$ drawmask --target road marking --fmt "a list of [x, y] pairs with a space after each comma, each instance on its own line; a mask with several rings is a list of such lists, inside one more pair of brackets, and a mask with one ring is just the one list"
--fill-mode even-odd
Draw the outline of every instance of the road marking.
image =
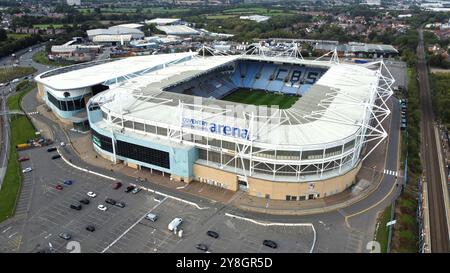
[[314, 236], [312, 245], [310, 249], [309, 253], [312, 253], [314, 249], [316, 241], [316, 231], [313, 224], [311, 223], [288, 223], [268, 222], [261, 222], [253, 219], [235, 215], [229, 213], [225, 213], [226, 216], [250, 222], [258, 225], [267, 226], [302, 226], [311, 227], [313, 231]]
[[7, 237], [10, 238], [11, 238], [17, 234], [19, 232], [16, 232], [14, 233]]
[[398, 176], [398, 171], [384, 169], [383, 173], [389, 175], [394, 176]]
[[52, 234], [48, 234], [48, 235], [44, 237], [44, 239], [48, 239], [51, 235], [52, 237]]
[[112, 177], [99, 173], [88, 170], [77, 166], [68, 161], [64, 157], [60, 152], [59, 149], [57, 151], [58, 153], [61, 157], [65, 163], [74, 168], [88, 173], [92, 174], [108, 179], [115, 181], [117, 180], [116, 178]]
[[103, 253], [107, 251], [107, 250], [115, 244], [124, 236], [135, 226], [141, 221], [143, 220], [148, 213], [150, 213], [160, 205], [168, 198], [166, 196], [161, 202], [157, 204], [150, 210], [146, 213], [133, 224], [126, 230], [117, 238], [110, 244], [100, 253]]
[[396, 187], [398, 178], [395, 178], [395, 180], [389, 192], [380, 200], [374, 204], [369, 207], [365, 208], [365, 209], [350, 215], [345, 216], [345, 220], [347, 227], [351, 228], [350, 227], [350, 225], [348, 221], [348, 218], [350, 218], [365, 212], [377, 206], [381, 203], [388, 197], [390, 196]]
[[[193, 202], [189, 201], [173, 196], [157, 191], [149, 188], [143, 187], [133, 183], [130, 183], [132, 186], [139, 187], [144, 190], [151, 192], [155, 194], [161, 195], [168, 198], [182, 202], [190, 205], [195, 207], [200, 210], [209, 209], [209, 207], [201, 207], [197, 204]], [[156, 199], [155, 201], [157, 201]]]

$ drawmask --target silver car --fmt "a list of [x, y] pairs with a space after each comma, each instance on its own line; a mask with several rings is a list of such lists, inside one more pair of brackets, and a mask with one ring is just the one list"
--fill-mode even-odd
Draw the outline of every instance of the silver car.
[[153, 222], [157, 222], [155, 221], [159, 218], [158, 217], [157, 215], [152, 213], [148, 213], [145, 217], [145, 219], [149, 220]]
[[65, 232], [62, 233], [61, 234], [60, 232], [59, 237], [65, 240], [70, 240], [72, 237], [69, 233]]

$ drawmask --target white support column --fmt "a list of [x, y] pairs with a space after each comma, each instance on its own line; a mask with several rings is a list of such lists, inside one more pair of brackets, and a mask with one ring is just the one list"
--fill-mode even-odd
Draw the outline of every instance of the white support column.
[[113, 163], [115, 164], [117, 163], [116, 150], [116, 141], [114, 135], [113, 126], [111, 118], [111, 114], [109, 112], [108, 115], [108, 119], [110, 126], [111, 138], [113, 153]]
[[342, 144], [341, 154], [339, 166], [339, 174], [341, 174], [342, 168], [343, 155], [345, 150], [345, 141], [343, 145]]

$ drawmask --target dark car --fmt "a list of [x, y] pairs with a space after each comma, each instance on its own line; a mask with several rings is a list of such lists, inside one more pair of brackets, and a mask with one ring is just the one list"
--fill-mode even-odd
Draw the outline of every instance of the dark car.
[[265, 240], [263, 241], [263, 245], [264, 245], [271, 248], [277, 248], [277, 244], [273, 241], [271, 240]]
[[60, 232], [59, 237], [65, 240], [69, 240], [73, 237], [68, 233], [65, 232], [61, 233]]
[[116, 201], [115, 200], [110, 198], [106, 198], [105, 201], [105, 202], [109, 204], [114, 205], [116, 204]]
[[58, 154], [56, 155], [54, 155], [50, 158], [53, 159], [57, 159], [62, 157]]
[[18, 161], [21, 162], [29, 160], [29, 157], [23, 156], [19, 158]]
[[88, 199], [84, 198], [79, 201], [79, 202], [83, 204], [88, 205], [90, 202]]
[[114, 205], [118, 207], [123, 208], [126, 206], [124, 202], [116, 202]]
[[131, 186], [131, 185], [127, 187], [125, 191], [127, 193], [128, 193], [135, 189], [135, 186]]
[[113, 189], [119, 189], [122, 185], [122, 183], [121, 182], [117, 182], [113, 184]]
[[94, 232], [95, 231], [95, 227], [92, 225], [88, 225], [86, 228], [87, 231]]
[[207, 230], [207, 235], [213, 238], [217, 239], [219, 236], [219, 234], [217, 232], [209, 230], [208, 232]]
[[79, 210], [83, 209], [82, 208], [81, 204], [71, 204], [70, 207], [72, 209]]
[[61, 184], [57, 184], [55, 187], [56, 189], [61, 190], [63, 189], [63, 186]]
[[71, 180], [64, 180], [63, 183], [67, 185], [72, 185], [73, 181]]
[[205, 251], [208, 251], [208, 247], [204, 244], [197, 244], [196, 246], [196, 250], [197, 249], [207, 252]]
[[57, 150], [57, 148], [55, 147], [50, 147], [52, 148], [48, 148], [47, 151], [48, 152], [52, 152]]

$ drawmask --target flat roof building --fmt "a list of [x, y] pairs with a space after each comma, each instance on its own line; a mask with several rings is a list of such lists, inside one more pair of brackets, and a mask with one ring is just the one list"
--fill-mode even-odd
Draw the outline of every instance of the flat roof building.
[[145, 23], [148, 24], [165, 25], [170, 25], [179, 24], [181, 23], [181, 19], [175, 18], [154, 18], [156, 19], [146, 20], [145, 19]]
[[198, 35], [201, 33], [200, 32], [192, 28], [185, 25], [159, 25], [155, 27], [157, 28], [157, 29], [167, 34], [167, 35], [186, 36]]

